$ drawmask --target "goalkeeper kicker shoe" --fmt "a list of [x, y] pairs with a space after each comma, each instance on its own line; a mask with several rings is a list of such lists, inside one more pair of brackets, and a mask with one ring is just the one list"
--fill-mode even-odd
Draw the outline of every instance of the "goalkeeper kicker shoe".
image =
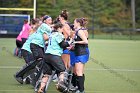
[[23, 84], [23, 80], [22, 77], [16, 77], [16, 75], [14, 75], [14, 78], [21, 84]]
[[78, 89], [75, 93], [86, 93], [83, 91], [84, 92], [80, 92]]

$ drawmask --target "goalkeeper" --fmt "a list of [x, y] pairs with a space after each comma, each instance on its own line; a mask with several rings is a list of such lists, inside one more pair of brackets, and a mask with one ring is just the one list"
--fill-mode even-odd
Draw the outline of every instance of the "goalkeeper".
[[[56, 23], [54, 26], [54, 29], [51, 35], [50, 34], [47, 50], [45, 52], [45, 58], [44, 56], [45, 64], [43, 66], [43, 74], [44, 74], [42, 78], [42, 80], [40, 86], [38, 90], [38, 93], [43, 93], [44, 91], [44, 89], [49, 77], [52, 73], [52, 70], [56, 70], [57, 75], [58, 73], [59, 79], [57, 89], [61, 92], [63, 92], [64, 91], [66, 87], [65, 82], [64, 73], [66, 69], [63, 61], [61, 57], [62, 53], [63, 53], [63, 49], [64, 49], [69, 46], [72, 42], [72, 38], [69, 42], [65, 42], [64, 37], [62, 33], [62, 26], [64, 26], [60, 23]], [[59, 87], [60, 83], [62, 86], [63, 84], [64, 90]]]

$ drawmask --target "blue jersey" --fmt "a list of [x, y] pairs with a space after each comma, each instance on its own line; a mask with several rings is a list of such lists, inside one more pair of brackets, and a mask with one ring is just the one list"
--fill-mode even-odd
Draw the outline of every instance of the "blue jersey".
[[35, 35], [35, 39], [34, 39], [30, 42], [33, 43], [37, 45], [39, 45], [39, 46], [44, 48], [45, 44], [45, 39], [44, 41], [43, 34], [45, 33], [49, 36], [50, 35], [52, 30], [50, 26], [49, 27], [46, 23], [42, 23], [41, 25], [37, 30], [36, 34]]
[[24, 44], [23, 43], [22, 49], [26, 50], [31, 53], [30, 46], [31, 41], [35, 38], [35, 31], [34, 33], [30, 35]]
[[56, 55], [61, 56], [63, 52], [63, 47], [62, 49], [59, 45], [60, 41], [61, 43], [63, 39], [64, 41], [64, 37], [62, 33], [56, 32], [54, 32], [50, 35], [47, 49], [45, 52], [45, 53], [49, 53], [53, 55]]

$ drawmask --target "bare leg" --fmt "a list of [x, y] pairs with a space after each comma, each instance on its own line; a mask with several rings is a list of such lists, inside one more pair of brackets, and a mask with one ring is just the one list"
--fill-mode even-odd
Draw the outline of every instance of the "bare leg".
[[78, 63], [76, 63], [75, 66], [74, 71], [76, 72], [77, 76], [83, 76], [84, 70], [84, 64], [80, 62]]
[[66, 69], [70, 68], [70, 55], [68, 54], [62, 54], [62, 58], [64, 62]]

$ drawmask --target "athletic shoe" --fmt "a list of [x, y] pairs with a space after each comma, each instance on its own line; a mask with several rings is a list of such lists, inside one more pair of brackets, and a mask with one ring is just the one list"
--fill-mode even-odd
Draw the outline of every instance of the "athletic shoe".
[[22, 77], [16, 77], [16, 75], [14, 75], [14, 78], [21, 84], [23, 84], [23, 80]]
[[78, 89], [77, 86], [75, 87], [71, 84], [69, 88], [70, 91], [74, 92]]
[[78, 89], [75, 93], [86, 93], [83, 91], [84, 92], [80, 92]]

